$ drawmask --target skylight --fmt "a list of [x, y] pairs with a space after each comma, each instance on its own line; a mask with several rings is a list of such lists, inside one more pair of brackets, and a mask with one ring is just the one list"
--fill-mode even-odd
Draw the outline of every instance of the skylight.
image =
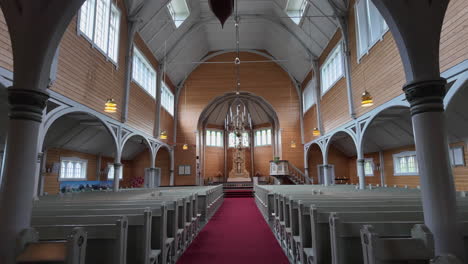
[[305, 11], [307, 5], [307, 1], [305, 0], [288, 0], [288, 2], [286, 8], [286, 12], [291, 19], [297, 24], [299, 24]]
[[185, 0], [172, 0], [167, 6], [169, 12], [171, 16], [174, 21], [176, 27], [178, 27], [184, 22], [186, 18], [188, 18], [190, 12], [189, 11], [187, 4]]

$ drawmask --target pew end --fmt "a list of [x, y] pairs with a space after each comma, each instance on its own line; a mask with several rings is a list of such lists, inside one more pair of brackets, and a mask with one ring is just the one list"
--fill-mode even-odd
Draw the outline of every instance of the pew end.
[[401, 263], [408, 263], [418, 261], [421, 263], [429, 263], [430, 260], [434, 258], [434, 246], [433, 235], [425, 225], [421, 224], [416, 224], [411, 231], [411, 237], [405, 238], [399, 237], [395, 238], [391, 237], [382, 237], [377, 233], [371, 225], [363, 225], [361, 229], [361, 239], [364, 261], [365, 264], [378, 264]]
[[50, 263], [65, 264], [85, 264], [85, 257], [87, 242], [87, 235], [83, 228], [77, 227], [72, 230], [65, 240], [42, 240], [36, 230], [32, 228], [26, 229], [21, 232], [17, 241], [18, 246], [21, 251], [16, 258], [16, 264]]

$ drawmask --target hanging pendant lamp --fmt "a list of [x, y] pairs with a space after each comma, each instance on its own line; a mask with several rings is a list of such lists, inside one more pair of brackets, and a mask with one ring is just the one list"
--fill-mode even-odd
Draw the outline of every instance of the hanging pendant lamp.
[[321, 134], [319, 129], [318, 128], [314, 128], [313, 131], [313, 136], [320, 136]]
[[291, 148], [296, 148], [297, 146], [295, 141], [293, 139], [291, 142]]
[[366, 91], [362, 94], [361, 101], [361, 106], [364, 107], [368, 107], [373, 105], [373, 98], [370, 94], [370, 93]]
[[218, 18], [223, 28], [226, 21], [232, 14], [234, 10], [234, 0], [208, 0], [210, 8], [214, 14], [214, 15]]
[[168, 138], [167, 133], [164, 129], [163, 131], [161, 131], [160, 135], [160, 139], [167, 139]]
[[117, 105], [115, 101], [113, 100], [115, 99], [108, 99], [105, 104], [105, 106], [104, 111], [108, 113], [116, 113], [117, 109]]
[[183, 150], [188, 150], [188, 144], [184, 144], [182, 147]]

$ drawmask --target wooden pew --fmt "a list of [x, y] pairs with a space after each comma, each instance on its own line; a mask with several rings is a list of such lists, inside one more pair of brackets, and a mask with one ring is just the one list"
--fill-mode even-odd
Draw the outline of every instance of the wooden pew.
[[71, 233], [63, 236], [63, 239], [55, 239], [51, 240], [47, 239], [41, 239], [35, 229], [31, 228], [25, 229], [20, 232], [17, 242], [20, 252], [16, 259], [16, 263], [21, 264], [46, 263], [44, 262], [62, 264], [85, 264], [85, 254], [87, 243], [87, 235], [83, 228], [76, 227], [72, 229]]
[[[408, 263], [408, 261], [427, 263], [435, 257], [433, 235], [425, 225], [421, 224], [417, 224], [411, 227], [411, 223], [385, 223], [386, 227], [379, 223], [379, 227], [375, 228], [375, 224], [362, 226], [361, 230], [362, 252], [363, 258], [361, 263], [368, 264], [389, 264], [397, 262], [400, 263]], [[339, 257], [345, 257], [343, 254]], [[344, 263], [342, 260], [338, 263]], [[342, 236], [345, 235], [342, 231]]]
[[77, 227], [83, 228], [87, 235], [87, 240], [85, 262], [87, 264], [100, 264], [105, 263], [122, 264], [126, 264], [127, 238], [128, 219], [124, 216], [120, 216], [114, 223], [87, 224], [81, 224], [65, 225], [59, 224], [33, 225], [33, 228], [38, 232], [40, 240], [63, 240]]
[[[407, 238], [411, 237], [411, 230], [415, 224], [423, 224], [424, 215], [422, 211], [403, 212], [393, 211], [373, 211], [329, 213], [330, 244], [331, 258], [333, 264], [354, 263], [363, 263], [363, 257], [362, 255], [363, 249], [360, 242], [361, 238], [361, 228], [365, 225], [373, 225], [383, 236], [396, 238]], [[464, 211], [460, 211], [458, 216], [460, 221], [465, 221], [468, 217], [468, 212], [464, 207]], [[420, 255], [416, 254], [416, 249], [414, 249], [414, 258], [427, 256], [427, 247]], [[419, 246], [421, 241], [409, 242], [408, 246], [412, 243]], [[323, 245], [324, 253], [328, 249], [327, 245]], [[405, 252], [399, 251], [403, 256], [405, 256]], [[327, 260], [327, 256], [322, 256]]]
[[[84, 219], [89, 218], [94, 218], [94, 216], [98, 216], [102, 218], [120, 216], [131, 216], [130, 228], [131, 234], [130, 233], [131, 242], [135, 242], [133, 246], [143, 245], [147, 249], [143, 249], [146, 257], [140, 257], [144, 262], [137, 263], [146, 263], [157, 260], [157, 263], [169, 263], [173, 257], [172, 250], [173, 250], [174, 238], [167, 238], [167, 213], [166, 204], [161, 205], [145, 205], [141, 208], [135, 207], [130, 207], [126, 208], [121, 205], [109, 205], [108, 207], [94, 208], [90, 205], [87, 207], [80, 207], [73, 209], [59, 209], [61, 207], [45, 209], [33, 209], [33, 219], [40, 217], [47, 217], [54, 216], [58, 214], [72, 217], [77, 216], [83, 216]], [[149, 211], [151, 215], [150, 227], [146, 226], [142, 226], [138, 216], [142, 216]], [[138, 229], [147, 229], [151, 229], [149, 235], [142, 236]], [[139, 251], [135, 254], [142, 254], [139, 250], [132, 248], [132, 252]], [[77, 224], [70, 222], [70, 226]], [[134, 240], [140, 240], [138, 243]]]

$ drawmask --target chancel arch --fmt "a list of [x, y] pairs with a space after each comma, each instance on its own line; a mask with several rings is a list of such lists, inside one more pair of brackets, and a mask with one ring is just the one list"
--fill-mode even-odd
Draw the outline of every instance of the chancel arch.
[[[255, 159], [256, 148], [262, 149], [262, 163], [267, 162], [280, 152], [278, 145], [280, 141], [280, 126], [278, 117], [275, 110], [264, 98], [248, 92], [227, 93], [214, 99], [202, 112], [199, 118], [198, 125], [199, 144], [196, 151], [201, 154], [202, 166], [201, 170], [207, 181], [250, 181], [254, 175], [265, 177], [268, 173], [265, 169], [255, 165]], [[214, 165], [214, 157], [223, 157]], [[211, 164], [205, 163], [209, 159]]]

